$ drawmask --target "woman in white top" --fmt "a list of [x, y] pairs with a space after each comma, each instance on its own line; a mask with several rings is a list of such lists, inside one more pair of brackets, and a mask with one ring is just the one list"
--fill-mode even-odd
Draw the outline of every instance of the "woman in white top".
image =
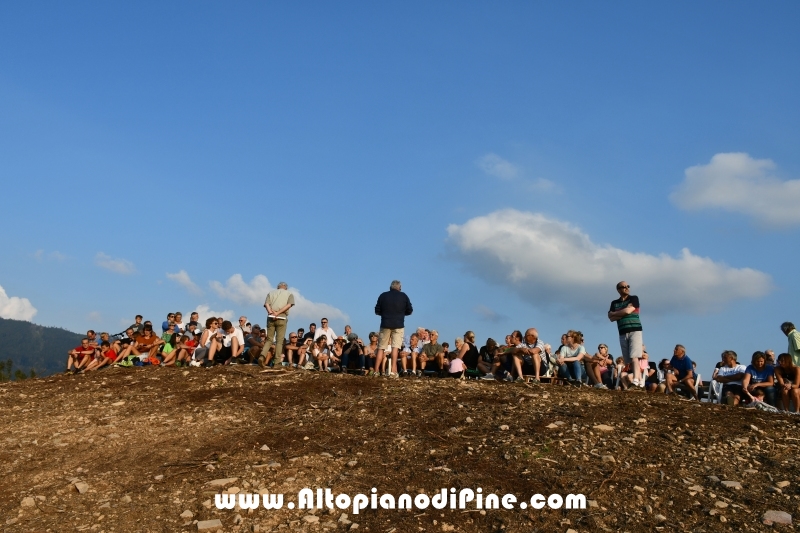
[[556, 362], [558, 366], [558, 376], [577, 386], [582, 386], [582, 361], [586, 355], [585, 349], [582, 345], [583, 339], [582, 335], [578, 332], [571, 330], [566, 333], [566, 343], [560, 350], [557, 355]]
[[319, 370], [329, 372], [328, 363], [330, 356], [330, 352], [327, 343], [327, 339], [326, 335], [322, 335], [316, 339], [312, 347], [312, 354], [318, 366]]
[[206, 320], [206, 327], [201, 336], [193, 355], [194, 360], [190, 362], [190, 366], [201, 366], [206, 361], [212, 341], [218, 331], [219, 323], [217, 319], [212, 317]]

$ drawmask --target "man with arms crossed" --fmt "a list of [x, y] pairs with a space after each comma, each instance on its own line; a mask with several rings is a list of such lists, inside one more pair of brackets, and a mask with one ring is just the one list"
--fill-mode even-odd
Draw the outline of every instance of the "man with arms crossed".
[[397, 377], [397, 362], [398, 350], [403, 343], [404, 327], [405, 316], [412, 315], [413, 309], [410, 300], [406, 294], [401, 291], [401, 282], [395, 279], [390, 285], [390, 290], [381, 294], [378, 299], [375, 308], [375, 314], [381, 316], [378, 346], [376, 354], [375, 368], [380, 370], [385, 356], [384, 353], [387, 347], [391, 345], [391, 363], [389, 377]]
[[[288, 286], [285, 282], [281, 281], [275, 290], [271, 291], [267, 296], [264, 306], [268, 313], [267, 340], [262, 350], [263, 354], [267, 355], [275, 337], [276, 347], [275, 352], [277, 361], [283, 360], [283, 347], [288, 318], [289, 311], [295, 304], [294, 298], [293, 294], [288, 291]], [[261, 357], [258, 362], [264, 367]]]
[[642, 328], [639, 315], [640, 306], [638, 297], [630, 294], [630, 285], [623, 280], [615, 286], [621, 298], [612, 301], [608, 315], [609, 320], [617, 323], [622, 356], [626, 363], [630, 363], [634, 373], [633, 387], [644, 389], [644, 384], [639, 363], [643, 351]]

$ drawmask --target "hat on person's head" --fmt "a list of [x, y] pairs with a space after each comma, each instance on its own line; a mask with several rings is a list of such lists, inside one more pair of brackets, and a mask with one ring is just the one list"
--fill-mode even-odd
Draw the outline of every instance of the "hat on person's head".
[[357, 340], [358, 339], [358, 335], [354, 333], [350, 333], [347, 337], [347, 339], [349, 342], [353, 342]]

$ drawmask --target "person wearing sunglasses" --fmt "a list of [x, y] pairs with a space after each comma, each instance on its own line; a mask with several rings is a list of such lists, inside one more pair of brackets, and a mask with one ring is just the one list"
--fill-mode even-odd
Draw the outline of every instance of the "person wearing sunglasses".
[[643, 349], [642, 326], [639, 314], [640, 308], [639, 297], [630, 294], [630, 286], [626, 281], [621, 281], [615, 286], [620, 298], [612, 300], [608, 314], [609, 320], [617, 323], [622, 356], [625, 363], [629, 363], [634, 374], [632, 386], [643, 390], [645, 386], [640, 367], [639, 360], [642, 356]]

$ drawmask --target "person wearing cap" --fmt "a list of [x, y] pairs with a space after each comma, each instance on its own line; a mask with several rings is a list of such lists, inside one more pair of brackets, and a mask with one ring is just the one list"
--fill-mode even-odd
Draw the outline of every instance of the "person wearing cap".
[[275, 351], [275, 358], [280, 362], [283, 358], [283, 348], [288, 318], [289, 311], [295, 304], [295, 300], [293, 294], [288, 291], [288, 284], [282, 281], [278, 283], [277, 288], [268, 294], [265, 301], [264, 306], [268, 313], [267, 320], [267, 340], [261, 353], [269, 353], [270, 348], [274, 342], [276, 346]]

